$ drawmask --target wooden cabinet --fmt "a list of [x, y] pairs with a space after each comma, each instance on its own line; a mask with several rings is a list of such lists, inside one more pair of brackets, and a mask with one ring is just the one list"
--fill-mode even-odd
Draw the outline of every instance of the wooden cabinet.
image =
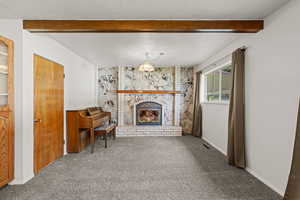
[[0, 37], [0, 187], [7, 184], [13, 179], [14, 175], [14, 113], [14, 106], [13, 104], [14, 100], [13, 89], [14, 91], [13, 82], [13, 42], [10, 40], [1, 36]]

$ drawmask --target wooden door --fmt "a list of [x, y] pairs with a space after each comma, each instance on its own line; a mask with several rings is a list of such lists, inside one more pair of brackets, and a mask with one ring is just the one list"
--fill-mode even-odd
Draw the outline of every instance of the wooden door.
[[13, 180], [14, 174], [14, 106], [14, 102], [13, 71], [13, 41], [10, 40], [1, 36], [0, 37], [0, 187], [8, 183]]
[[64, 135], [64, 68], [63, 66], [52, 61], [36, 55], [34, 55], [34, 170], [37, 174], [41, 169], [49, 164], [63, 155]]

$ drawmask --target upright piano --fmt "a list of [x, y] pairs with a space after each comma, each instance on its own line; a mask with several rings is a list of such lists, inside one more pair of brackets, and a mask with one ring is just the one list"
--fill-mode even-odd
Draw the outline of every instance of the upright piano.
[[68, 110], [66, 115], [67, 119], [67, 153], [78, 153], [82, 151], [91, 142], [93, 146], [95, 140], [94, 131], [95, 128], [102, 126], [107, 123], [111, 120], [111, 112], [103, 112], [101, 108], [97, 107], [91, 107], [86, 109], [78, 110]]

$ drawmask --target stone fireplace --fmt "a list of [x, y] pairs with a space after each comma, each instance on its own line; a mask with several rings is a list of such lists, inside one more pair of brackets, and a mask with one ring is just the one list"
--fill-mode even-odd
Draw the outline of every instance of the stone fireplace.
[[[181, 129], [186, 133], [191, 133], [193, 110], [193, 67], [175, 67], [177, 66], [156, 67], [154, 72], [148, 73], [139, 72], [138, 67], [128, 67], [124, 66], [116, 67], [98, 67], [97, 97], [97, 104], [103, 108], [106, 112], [112, 112], [112, 120], [118, 124], [117, 133], [118, 136], [155, 135], [181, 135]], [[136, 125], [135, 117], [136, 115], [136, 105], [145, 101], [149, 101], [158, 103], [162, 105], [162, 125]], [[133, 90], [137, 91], [144, 90], [169, 91], [180, 91], [182, 94], [176, 94], [166, 93], [162, 94], [156, 93], [119, 93], [115, 90]]]
[[150, 101], [145, 101], [135, 105], [134, 114], [134, 124], [138, 126], [160, 126], [162, 125], [162, 121], [163, 111], [162, 109], [164, 107], [160, 104], [156, 102]]
[[180, 105], [181, 93], [176, 93], [175, 91], [181, 91], [180, 78], [180, 67], [173, 67], [171, 71], [170, 68], [157, 68], [156, 71], [149, 74], [139, 72], [134, 68], [118, 67], [118, 88], [117, 92], [118, 106], [118, 117], [117, 136], [182, 136], [182, 128], [180, 125]]

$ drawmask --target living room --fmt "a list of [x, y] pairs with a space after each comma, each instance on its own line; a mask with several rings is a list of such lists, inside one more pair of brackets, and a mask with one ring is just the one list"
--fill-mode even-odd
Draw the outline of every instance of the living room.
[[162, 3], [165, 11], [154, 9], [158, 2], [148, 3], [148, 10], [139, 2], [130, 7], [125, 2], [113, 3], [104, 2], [74, 3], [45, 1], [44, 5], [34, 0], [21, 2], [13, 1], [8, 2], [0, 1], [0, 82], [0, 124], [1, 130], [0, 199], [219, 199], [282, 199], [295, 200], [299, 198], [298, 156], [299, 114], [299, 99], [300, 69], [298, 65], [299, 37], [300, 26], [298, 22], [300, 6], [299, 0], [281, 1], [276, 0], [245, 2], [229, 1], [227, 6], [203, 0], [201, 3], [191, 0], [184, 6], [182, 2]]

